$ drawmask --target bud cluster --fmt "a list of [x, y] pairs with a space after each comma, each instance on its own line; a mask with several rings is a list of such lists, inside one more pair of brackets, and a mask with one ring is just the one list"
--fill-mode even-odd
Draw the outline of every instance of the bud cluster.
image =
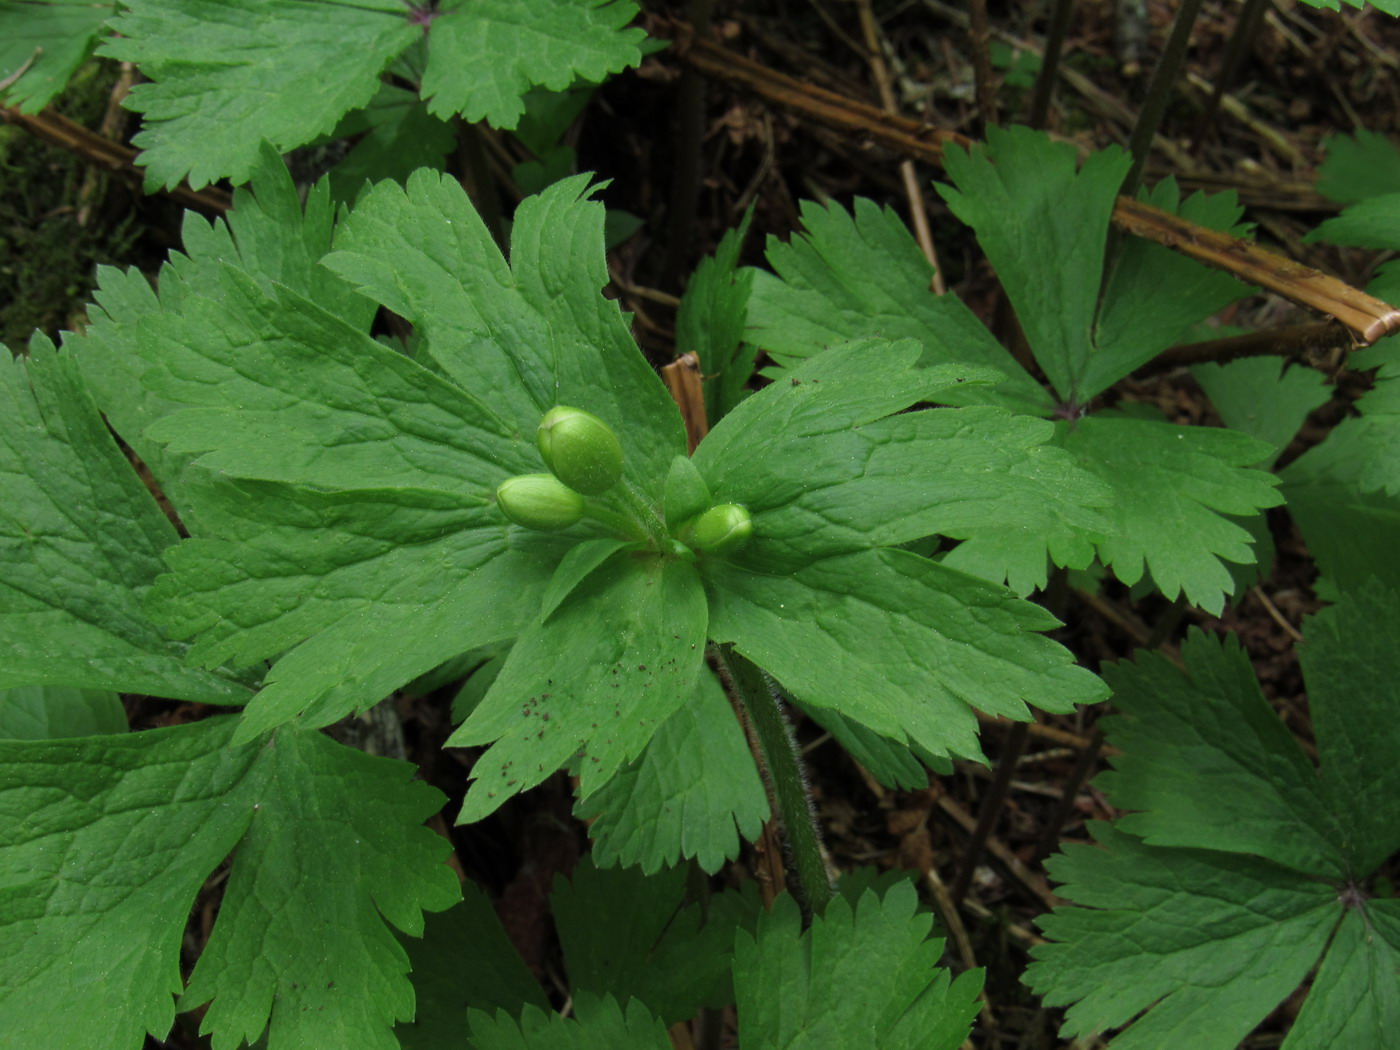
[[665, 482], [663, 516], [623, 478], [623, 450], [617, 435], [603, 420], [584, 410], [562, 405], [547, 411], [536, 432], [537, 447], [550, 473], [520, 475], [506, 479], [497, 489], [498, 507], [514, 524], [541, 531], [561, 531], [589, 518], [640, 541], [650, 541], [651, 547], [692, 562], [698, 554], [726, 554], [739, 550], [752, 535], [753, 525], [748, 510], [736, 504], [714, 504], [707, 484], [689, 457], [677, 455]]

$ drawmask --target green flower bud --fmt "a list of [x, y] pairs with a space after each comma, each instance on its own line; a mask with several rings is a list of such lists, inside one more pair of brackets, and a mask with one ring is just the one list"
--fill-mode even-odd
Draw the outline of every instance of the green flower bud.
[[691, 545], [701, 551], [713, 554], [733, 553], [747, 543], [753, 532], [752, 518], [745, 507], [735, 504], [720, 504], [709, 509], [697, 518], [689, 530]]
[[546, 464], [555, 476], [572, 490], [588, 495], [598, 495], [613, 487], [623, 476], [623, 452], [617, 436], [607, 424], [595, 415], [579, 409], [560, 405], [549, 410], [542, 419], [537, 430], [537, 445]]
[[692, 459], [684, 455], [678, 455], [673, 459], [664, 487], [664, 501], [666, 524], [671, 528], [699, 514], [711, 505], [712, 497], [708, 486]]
[[578, 522], [584, 514], [584, 498], [551, 474], [532, 474], [509, 477], [497, 487], [497, 502], [501, 510], [511, 521], [528, 528], [544, 531], [552, 531], [566, 528]]

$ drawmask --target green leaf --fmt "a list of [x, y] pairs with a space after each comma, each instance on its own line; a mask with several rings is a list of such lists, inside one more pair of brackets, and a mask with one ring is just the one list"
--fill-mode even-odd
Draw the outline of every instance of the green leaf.
[[527, 1007], [518, 1021], [503, 1012], [493, 1016], [475, 1010], [470, 1013], [471, 1045], [478, 1050], [673, 1050], [664, 1023], [651, 1015], [643, 1004], [635, 1001], [628, 1002], [625, 1013], [610, 997], [600, 1001], [586, 995], [573, 1002], [575, 1017], [567, 1019], [534, 1007]]
[[517, 1012], [522, 1008], [546, 1009], [549, 1005], [541, 989], [510, 942], [487, 897], [470, 881], [463, 885], [466, 901], [428, 919], [425, 935], [420, 939], [400, 937], [412, 964], [417, 1015], [412, 1023], [398, 1025], [394, 1032], [404, 1050], [446, 1050], [460, 1046], [468, 1009]]
[[167, 639], [143, 610], [142, 601], [162, 567], [161, 554], [179, 538], [113, 440], [82, 381], [71, 354], [56, 352], [48, 341], [36, 337], [30, 355], [0, 364], [0, 473], [5, 479], [5, 501], [0, 510], [0, 607], [0, 635], [7, 655], [0, 667], [0, 688], [30, 685], [58, 685], [126, 691], [216, 703], [240, 703], [249, 695], [244, 687], [224, 677], [184, 666], [183, 648]]
[[580, 819], [588, 820], [594, 861], [600, 865], [636, 865], [647, 873], [692, 857], [705, 872], [714, 873], [739, 854], [741, 841], [755, 841], [770, 814], [767, 797], [742, 729], [714, 675], [701, 671], [692, 697], [658, 728], [640, 759], [630, 764], [575, 808]]
[[717, 1008], [734, 1002], [730, 971], [736, 928], [751, 928], [759, 908], [757, 895], [730, 893], [710, 897], [708, 915], [698, 901], [686, 901], [687, 869], [680, 866], [645, 875], [639, 868], [598, 869], [585, 857], [567, 881], [557, 876], [550, 901], [570, 977], [571, 991], [642, 1002], [667, 1025], [690, 1018], [703, 1006]]
[[1359, 128], [1353, 135], [1329, 135], [1322, 144], [1327, 156], [1318, 169], [1317, 192], [1334, 201], [1349, 204], [1390, 193], [1400, 193], [1400, 150], [1383, 134]]
[[1123, 714], [1104, 721], [1104, 729], [1124, 754], [1112, 760], [1114, 772], [1103, 774], [1097, 782], [1122, 808], [1139, 811], [1119, 819], [1115, 826], [1154, 846], [1185, 846], [1254, 854], [1302, 872], [1324, 871], [1337, 878], [1346, 872], [1339, 829], [1325, 800], [1322, 783], [1290, 731], [1273, 713], [1258, 686], [1248, 656], [1232, 637], [1221, 646], [1194, 629], [1181, 647], [1186, 676], [1164, 657], [1143, 653], [1134, 665], [1109, 665], [1103, 673]]
[[1319, 444], [1310, 449], [1280, 472], [1289, 513], [1299, 528], [1320, 571], [1319, 594], [1327, 599], [1361, 586], [1374, 577], [1392, 589], [1400, 589], [1400, 559], [1394, 558], [1395, 536], [1400, 533], [1400, 497], [1381, 488], [1386, 463], [1377, 460], [1366, 420], [1345, 419]]
[[597, 415], [617, 432], [627, 453], [626, 476], [646, 489], [660, 484], [673, 456], [686, 448], [680, 416], [661, 381], [638, 351], [623, 314], [599, 292], [608, 281], [603, 246], [603, 207], [587, 199], [587, 175], [566, 179], [522, 203], [514, 218], [510, 264], [506, 263], [457, 181], [426, 170], [411, 177], [406, 190], [383, 184], [367, 194], [340, 232], [327, 265], [368, 295], [413, 323], [426, 342], [426, 351], [452, 381], [481, 400], [514, 432], [530, 442], [529, 460], [511, 473], [538, 472], [540, 461], [532, 444], [541, 415], [557, 404], [572, 405]]
[[70, 78], [90, 53], [95, 38], [102, 30], [104, 22], [115, 13], [117, 5], [86, 0], [48, 0], [38, 3], [0, 0], [0, 81], [7, 81], [22, 69], [23, 73], [0, 93], [0, 103], [18, 108], [21, 113], [37, 114], [66, 87]]
[[[1205, 266], [1169, 248], [1141, 238], [1126, 237], [1115, 259], [1095, 324], [1092, 350], [1078, 383], [1078, 402], [1083, 404], [1175, 343], [1187, 341], [1193, 326], [1255, 290], [1227, 273]], [[1200, 193], [1180, 202], [1175, 178], [1169, 177], [1138, 196], [1147, 204], [1201, 226], [1242, 238], [1249, 230], [1238, 222], [1243, 210], [1232, 191], [1208, 197]]]
[[702, 260], [690, 278], [676, 314], [676, 347], [679, 354], [696, 353], [702, 377], [707, 419], [712, 427], [743, 398], [755, 364], [752, 349], [743, 347], [745, 324], [755, 270], [738, 268], [738, 260], [754, 213], [751, 206], [737, 227], [726, 232], [713, 255]]
[[1288, 367], [1286, 362], [1267, 357], [1242, 358], [1223, 364], [1208, 363], [1192, 367], [1191, 373], [1210, 399], [1226, 426], [1273, 445], [1276, 452], [1261, 464], [1269, 467], [1287, 446], [1310, 413], [1330, 399], [1331, 390], [1319, 372], [1307, 367]]
[[[382, 85], [367, 107], [358, 114], [364, 123], [363, 133], [350, 152], [329, 171], [330, 191], [337, 200], [352, 201], [372, 184], [390, 179], [403, 185], [415, 170], [426, 167], [441, 170], [446, 156], [455, 148], [456, 139], [451, 125], [428, 112], [427, 105], [412, 92], [388, 83]], [[337, 131], [357, 114], [351, 114]]]
[[1117, 491], [1106, 512], [1112, 532], [1096, 541], [1100, 558], [1124, 584], [1136, 584], [1146, 567], [1162, 594], [1171, 600], [1182, 594], [1190, 601], [1217, 615], [1234, 584], [1221, 559], [1247, 565], [1255, 560], [1248, 532], [1222, 515], [1247, 516], [1281, 502], [1273, 476], [1250, 467], [1268, 457], [1270, 447], [1246, 435], [1216, 428], [1189, 428], [1106, 413], [1082, 419], [1064, 431], [1063, 445], [1082, 466]]
[[1400, 190], [1360, 201], [1346, 208], [1341, 215], [1325, 221], [1303, 238], [1305, 243], [1324, 242], [1339, 245], [1378, 249], [1393, 249], [1400, 244]]
[[489, 511], [445, 494], [409, 489], [336, 493], [262, 483], [211, 483], [192, 489], [209, 536], [184, 542], [167, 555], [172, 572], [160, 580], [150, 598], [150, 610], [179, 637], [198, 637], [188, 656], [192, 661], [250, 666], [282, 655], [246, 711], [240, 741], [300, 714], [312, 725], [328, 724], [355, 709], [370, 706], [397, 687], [462, 651], [511, 637], [535, 617], [546, 582], [566, 547], [562, 540], [506, 526]]
[[172, 187], [186, 177], [195, 189], [225, 176], [240, 184], [252, 173], [263, 138], [285, 152], [331, 130], [345, 113], [370, 103], [384, 68], [420, 35], [400, 0], [369, 0], [354, 4], [310, 4], [288, 0], [131, 0], [111, 25], [117, 34], [102, 43], [101, 55], [138, 64], [150, 82], [134, 86], [125, 104], [144, 116], [144, 128], [133, 140], [142, 149], [148, 187]]
[[977, 1010], [982, 971], [964, 974], [955, 981], [937, 966], [944, 942], [930, 939], [931, 917], [917, 914], [917, 898], [912, 885], [904, 881], [880, 897], [868, 890], [854, 907], [837, 896], [804, 932], [798, 909], [790, 894], [777, 897], [771, 910], [761, 915], [756, 933], [738, 932], [734, 968], [740, 1040], [743, 1046], [822, 1050], [955, 1050], [965, 1041]]
[[1034, 414], [1047, 414], [1053, 406], [1044, 389], [1022, 370], [965, 305], [953, 295], [934, 296], [929, 289], [933, 269], [895, 213], [858, 197], [853, 216], [836, 205], [825, 207], [804, 202], [801, 215], [806, 232], [785, 245], [772, 238], [767, 247], [767, 257], [777, 276], [755, 271], [749, 303], [747, 337], [786, 368], [840, 343], [870, 338], [892, 341], [911, 338], [920, 345], [922, 364], [978, 366], [996, 369], [1007, 377], [998, 387], [943, 391], [944, 404], [992, 404]]
[[1022, 601], [1000, 587], [902, 550], [873, 550], [822, 559], [781, 577], [746, 571], [734, 565], [712, 565], [705, 570], [711, 603], [710, 638], [730, 644], [773, 676], [804, 705], [828, 707], [901, 745], [912, 743], [935, 755], [980, 757], [974, 708], [1023, 720], [1030, 717], [1026, 702], [1050, 711], [1069, 711], [1075, 703], [1092, 703], [1106, 696], [1101, 681], [1072, 664], [1069, 652], [1036, 632], [1058, 625], [1045, 610]]
[[1373, 584], [1359, 589], [1307, 623], [1302, 656], [1321, 772], [1312, 767], [1259, 692], [1240, 647], [1194, 633], [1183, 648], [1185, 676], [1156, 656], [1106, 673], [1124, 715], [1104, 723], [1108, 740], [1124, 752], [1099, 782], [1115, 806], [1140, 810], [1093, 832], [1106, 851], [1074, 845], [1050, 865], [1064, 896], [1082, 907], [1059, 909], [1041, 923], [1053, 943], [1038, 949], [1027, 979], [1053, 1006], [1073, 1002], [1065, 1034], [1081, 1034], [1124, 1024], [1146, 1010], [1113, 1044], [1115, 1049], [1175, 1045], [1184, 1038], [1209, 1050], [1232, 1048], [1321, 962], [1297, 1024], [1284, 1045], [1299, 1050], [1385, 1044], [1397, 993], [1394, 969], [1400, 934], [1395, 900], [1370, 900], [1369, 878], [1400, 846], [1400, 774], [1393, 759], [1400, 750], [1400, 731], [1394, 719], [1400, 663], [1392, 641], [1400, 627], [1400, 604], [1394, 592]]
[[377, 342], [291, 290], [278, 286], [270, 296], [239, 269], [224, 267], [218, 298], [188, 297], [179, 315], [167, 313], [145, 318], [139, 324], [141, 351], [154, 366], [142, 379], [153, 392], [185, 406], [151, 425], [147, 433], [176, 452], [197, 454], [199, 466], [232, 476], [345, 490], [418, 489], [454, 494], [463, 505], [485, 506], [499, 481], [532, 465], [528, 444], [479, 400]]
[[986, 551], [987, 575], [1000, 580], [1012, 574], [1014, 587], [1027, 590], [1045, 579], [1047, 552], [1059, 561], [1086, 564], [1091, 556], [1089, 536], [1107, 525], [1091, 508], [1107, 501], [1109, 491], [1082, 473], [1050, 442], [1054, 429], [1048, 422], [985, 406], [892, 414], [919, 400], [931, 399], [969, 373], [948, 367], [914, 368], [916, 349], [906, 342], [885, 348], [872, 343], [846, 345], [819, 356], [740, 404], [702, 441], [693, 457], [717, 501], [745, 505], [753, 516], [754, 540], [736, 560], [760, 573], [792, 568], [823, 556], [905, 542], [935, 533], [958, 539], [1019, 532], [1030, 536], [1029, 549], [1007, 555], [1004, 547]]
[[1400, 902], [1393, 900], [1371, 900], [1365, 910], [1349, 909], [1335, 933], [1309, 994], [1283, 1046], [1285, 1050], [1320, 1050], [1348, 1046], [1363, 1046], [1385, 1040], [1393, 1030], [1395, 1018], [1400, 1016], [1400, 983], [1393, 978], [1400, 970]]
[[[442, 803], [437, 791], [410, 780], [411, 766], [345, 749], [321, 735], [286, 733], [243, 746], [229, 745], [235, 719], [215, 719], [172, 729], [58, 742], [0, 742], [0, 928], [10, 949], [0, 960], [0, 1029], [20, 1045], [57, 1050], [130, 1050], [147, 1031], [162, 1039], [174, 1018], [182, 936], [195, 893], [235, 846], [240, 847], [215, 930], [182, 1005], [191, 1006], [219, 994], [204, 1021], [216, 1029], [215, 1050], [257, 1038], [271, 1019], [271, 1050], [330, 1045], [393, 1047], [389, 1025], [413, 1011], [405, 956], [383, 921], [420, 933], [422, 908], [442, 909], [458, 897], [455, 878], [442, 861], [449, 847], [419, 823]], [[307, 869], [323, 863], [358, 876], [333, 886]]]
[[954, 146], [945, 152], [945, 169], [957, 188], [937, 187], [955, 215], [974, 229], [1012, 304], [1036, 358], [1065, 404], [1083, 405], [1107, 384], [1102, 378], [1117, 369], [1095, 361], [1094, 330], [1109, 222], [1120, 185], [1132, 161], [1116, 146], [1090, 155], [1079, 169], [1074, 147], [1026, 128], [999, 129], [989, 127], [987, 145], [974, 147], [970, 154]]
[[[91, 308], [89, 325], [83, 337], [65, 337], [78, 354], [79, 367], [109, 421], [152, 470], [166, 495], [180, 503], [187, 519], [181, 482], [189, 467], [189, 457], [173, 454], [143, 432], [153, 423], [190, 404], [166, 383], [161, 394], [152, 389], [169, 366], [142, 338], [142, 320], [161, 313], [180, 314], [187, 299], [220, 299], [226, 266], [239, 266], [269, 296], [278, 284], [291, 288], [361, 331], [367, 331], [376, 306], [317, 263], [332, 245], [334, 210], [324, 183], [308, 191], [305, 209], [281, 159], [264, 143], [254, 175], [254, 194], [242, 188], [234, 193], [235, 208], [221, 221], [210, 224], [188, 212], [183, 229], [188, 256], [174, 254], [160, 272], [158, 299], [144, 275], [135, 270], [124, 273], [108, 267], [99, 268], [100, 289], [95, 293], [101, 309]], [[198, 522], [186, 519], [184, 523], [197, 533]]]
[[703, 661], [707, 614], [704, 592], [692, 565], [653, 555], [621, 553], [587, 576], [547, 620], [541, 616], [522, 633], [486, 697], [448, 741], [449, 746], [491, 745], [473, 769], [474, 781], [457, 820], [460, 824], [480, 819], [579, 755], [579, 794], [587, 797], [639, 755], [661, 725], [691, 698]]
[[[270, 1023], [270, 1050], [317, 1050], [330, 1044], [398, 1050], [390, 1024], [413, 1017], [415, 997], [407, 980], [408, 957], [384, 920], [417, 937], [423, 933], [422, 909], [442, 910], [460, 898], [457, 881], [443, 861], [450, 845], [419, 825], [442, 806], [442, 794], [413, 778], [414, 766], [348, 749], [317, 733], [283, 731], [259, 758], [253, 822], [240, 841], [215, 928], [180, 1002], [183, 1009], [209, 1003], [200, 1032], [215, 1033], [214, 1050], [230, 1050], [256, 1039]], [[326, 872], [354, 872], [354, 880], [322, 878]]]
[[109, 690], [86, 689], [57, 685], [39, 685], [0, 690], [0, 739], [23, 740], [43, 740], [125, 733], [128, 728], [126, 712], [117, 693]]
[[1325, 795], [1340, 822], [1349, 866], [1355, 874], [1368, 874], [1400, 846], [1400, 725], [1394, 714], [1400, 703], [1400, 661], [1392, 641], [1400, 630], [1400, 604], [1395, 591], [1372, 582], [1345, 595], [1305, 624], [1306, 645], [1300, 652], [1317, 742]]
[[918, 790], [928, 786], [928, 771], [912, 751], [886, 738], [830, 708], [800, 705], [805, 713], [827, 732], [882, 785], [897, 790]]
[[430, 54], [421, 89], [433, 114], [444, 118], [460, 113], [467, 122], [486, 121], [499, 128], [514, 128], [525, 111], [523, 96], [534, 86], [562, 92], [578, 78], [595, 82], [640, 63], [644, 30], [626, 27], [639, 12], [631, 0], [558, 0], [545, 4], [523, 0], [446, 0], [427, 28], [430, 35]]
[[1071, 1004], [1062, 1036], [1086, 1035], [1122, 1024], [1147, 1011], [1113, 1041], [1114, 1050], [1155, 1050], [1187, 1040], [1198, 1050], [1234, 1050], [1257, 1023], [1298, 986], [1325, 947], [1340, 914], [1335, 887], [1262, 860], [1210, 851], [1151, 847], [1107, 824], [1089, 825], [1100, 848], [1072, 844], [1046, 864], [1064, 896], [1080, 906], [1058, 908], [1039, 923], [1053, 943], [1036, 947], [1024, 980], [1051, 1006]]
[[473, 882], [462, 883], [464, 901], [438, 914], [428, 916], [422, 938], [399, 937], [411, 963], [416, 1010], [413, 1022], [396, 1026], [394, 1033], [404, 1050], [457, 1050], [461, 1045], [468, 1009], [517, 1012], [523, 1007], [548, 1008], [547, 999], [509, 939], [487, 896]]

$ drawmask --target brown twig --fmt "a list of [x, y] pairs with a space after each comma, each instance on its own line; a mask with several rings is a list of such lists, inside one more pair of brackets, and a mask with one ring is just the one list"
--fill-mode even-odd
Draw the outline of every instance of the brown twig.
[[1241, 358], [1259, 356], [1278, 356], [1309, 361], [1325, 358], [1339, 350], [1352, 350], [1356, 345], [1354, 334], [1335, 320], [1284, 327], [1170, 347], [1133, 374], [1141, 377], [1201, 363], [1223, 363]]
[[[1335, 318], [1354, 332], [1361, 346], [1400, 330], [1400, 310], [1319, 271], [1279, 255], [1251, 242], [1209, 229], [1127, 197], [1119, 197], [1113, 213], [1113, 224], [1129, 233], [1159, 243], [1214, 268], [1224, 270], [1322, 314]], [[710, 42], [689, 37], [680, 26], [675, 33], [682, 58], [706, 74], [751, 91], [802, 116], [869, 142], [878, 143], [904, 156], [941, 165], [944, 148], [951, 144], [967, 148], [971, 141], [959, 134], [884, 112], [875, 107], [803, 83]]]
[[1277, 254], [1253, 242], [1197, 225], [1179, 217], [1127, 197], [1118, 197], [1112, 221], [1122, 230], [1171, 248], [1206, 265], [1229, 272], [1249, 283], [1259, 285], [1320, 313], [1330, 315], [1352, 330], [1365, 346], [1400, 329], [1400, 310], [1317, 270]]
[[[95, 133], [48, 107], [39, 114], [23, 114], [16, 106], [0, 107], [0, 120], [23, 128], [36, 137], [82, 156], [90, 163], [104, 167], [140, 186], [142, 178], [136, 168], [137, 151]], [[221, 215], [231, 207], [231, 197], [226, 191], [211, 187], [196, 191], [182, 184], [166, 192], [179, 203], [210, 216]]]
[[685, 352], [660, 369], [663, 380], [681, 412], [687, 434], [688, 452], [693, 454], [699, 443], [708, 432], [708, 425], [699, 359], [695, 352]]

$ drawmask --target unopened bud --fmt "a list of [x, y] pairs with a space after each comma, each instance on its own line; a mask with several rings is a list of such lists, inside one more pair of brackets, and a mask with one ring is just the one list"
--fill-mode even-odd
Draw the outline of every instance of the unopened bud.
[[623, 452], [616, 434], [603, 420], [583, 410], [561, 405], [550, 409], [542, 419], [537, 430], [537, 445], [545, 463], [556, 477], [572, 490], [588, 495], [598, 495], [613, 487], [623, 476]]
[[739, 549], [749, 540], [753, 531], [752, 518], [745, 507], [735, 504], [722, 504], [710, 508], [697, 519], [689, 531], [692, 546], [705, 553], [718, 554], [730, 553]]
[[564, 529], [578, 522], [584, 514], [584, 498], [551, 474], [531, 474], [511, 477], [500, 484], [497, 490], [497, 504], [508, 519], [519, 525], [536, 530], [549, 531]]

